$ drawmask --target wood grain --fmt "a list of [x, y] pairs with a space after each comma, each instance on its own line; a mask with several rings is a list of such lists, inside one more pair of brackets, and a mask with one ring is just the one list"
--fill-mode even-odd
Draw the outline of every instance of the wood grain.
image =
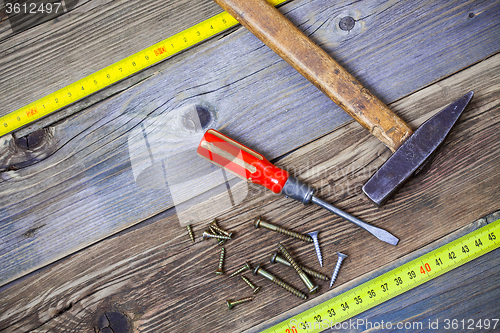
[[[196, 177], [215, 172], [196, 158], [186, 158], [190, 151], [179, 143], [197, 144], [199, 133], [189, 120], [192, 109], [205, 108], [210, 116], [205, 125], [214, 127], [272, 159], [287, 153], [326, 134], [349, 119], [345, 114], [333, 111], [333, 104], [251, 34], [241, 29], [218, 40], [213, 40], [179, 61], [165, 62], [164, 70], [124, 91], [54, 125], [54, 153], [44, 160], [25, 168], [0, 173], [0, 215], [2, 239], [0, 246], [1, 285], [172, 207], [172, 184], [177, 185], [179, 198], [199, 195], [221, 183], [221, 174], [200, 183]], [[324, 8], [324, 1], [295, 1], [281, 8], [289, 18], [385, 101], [394, 100], [475, 62], [498, 50], [497, 25], [498, 2], [424, 2], [408, 16], [403, 2], [386, 3], [373, 0], [360, 3], [345, 2]], [[93, 21], [101, 9], [109, 9], [104, 15], [110, 21], [121, 12], [117, 2], [103, 3], [103, 8], [90, 1], [84, 5], [95, 6], [81, 23]], [[334, 29], [338, 16], [351, 14], [359, 21], [350, 35], [339, 33]], [[6, 76], [15, 76], [17, 67], [23, 74], [28, 66], [16, 65], [0, 77], [2, 89], [18, 89], [21, 85]], [[404, 120], [410, 120], [421, 111], [412, 107], [395, 110]], [[16, 62], [14, 37], [7, 39], [12, 47], [1, 50], [9, 55], [1, 58]], [[464, 92], [450, 94], [445, 86], [438, 102], [450, 102]], [[74, 14], [63, 31], [71, 33], [75, 18]], [[471, 21], [466, 14], [477, 9], [479, 14]], [[376, 60], [382, 49], [389, 62]], [[389, 44], [374, 43], [381, 34]], [[64, 42], [52, 40], [49, 44], [57, 48]], [[375, 151], [382, 153], [383, 147], [375, 146]], [[446, 52], [436, 46], [446, 45]], [[302, 168], [311, 162], [301, 161]], [[40, 66], [45, 74], [48, 67]], [[182, 186], [187, 178], [189, 186]], [[37, 56], [32, 61], [42, 62]], [[108, 29], [113, 24], [106, 21]]]
[[[376, 226], [381, 226], [399, 237], [401, 241], [396, 247], [380, 242], [358, 228], [317, 207], [303, 206], [283, 197], [277, 197], [253, 185], [245, 202], [220, 217], [220, 226], [235, 232], [235, 239], [226, 244], [226, 269], [229, 273], [248, 259], [255, 264], [268, 261], [278, 241], [283, 241], [298, 260], [326, 273], [331, 272], [335, 264], [335, 250], [349, 254], [337, 282], [338, 286], [415, 251], [487, 214], [497, 210], [500, 191], [500, 175], [496, 171], [500, 157], [499, 132], [500, 54], [418, 92], [390, 106], [398, 112], [409, 105], [418, 105], [420, 114], [413, 117], [412, 125], [420, 123], [441, 108], [467, 87], [475, 91], [474, 98], [428, 171], [412, 180], [382, 209], [376, 208], [360, 195], [360, 188], [371, 172], [383, 163], [388, 153], [356, 123], [350, 123], [280, 159], [277, 163], [317, 188], [320, 197]], [[100, 242], [16, 283], [4, 287], [0, 296], [0, 329], [7, 331], [24, 331], [29, 330], [63, 332], [91, 331], [103, 312], [113, 310], [128, 315], [136, 332], [189, 331], [242, 331], [302, 304], [301, 300], [260, 278], [251, 276], [253, 282], [264, 287], [253, 302], [230, 311], [226, 307], [224, 299], [250, 295], [249, 289], [241, 280], [215, 276], [220, 247], [211, 242], [201, 241], [200, 236], [204, 226], [194, 226], [197, 242], [193, 245], [184, 228], [179, 227], [174, 211], [170, 210], [137, 227]], [[324, 269], [319, 269], [313, 246], [252, 227], [252, 220], [259, 215], [271, 222], [281, 224], [302, 233], [321, 229], [320, 237], [324, 258]], [[300, 289], [301, 282], [291, 268], [267, 264], [265, 268]], [[317, 281], [321, 288], [319, 296], [327, 290], [327, 284]]]
[[[395, 327], [398, 322], [410, 322], [416, 317], [407, 312], [407, 307], [417, 307], [424, 302], [434, 303], [434, 298], [441, 298], [441, 292], [459, 292], [463, 288], [467, 288], [482, 278], [483, 272], [487, 272], [489, 278], [489, 271], [492, 267], [495, 272], [498, 260], [497, 256], [493, 250], [493, 254], [484, 255], [481, 259], [468, 264], [476, 266], [475, 277], [470, 279], [470, 283], [461, 278], [457, 279], [456, 276], [463, 276], [466, 269], [458, 268], [448, 273], [442, 278], [433, 280], [417, 288], [412, 289], [397, 297], [362, 313], [352, 318], [350, 322], [358, 323], [357, 319], [364, 320], [355, 331], [369, 330], [365, 321], [380, 323], [382, 316], [385, 323], [392, 321]], [[247, 333], [260, 332], [286, 320], [328, 300], [338, 295], [346, 292], [366, 282], [401, 266], [429, 252], [441, 247], [486, 225], [500, 219], [500, 210], [473, 222], [411, 253], [356, 278], [336, 288], [332, 291], [268, 320], [245, 331]], [[470, 308], [469, 306], [463, 306], [458, 309], [452, 307], [442, 312], [443, 308], [418, 314], [423, 318], [430, 317], [436, 314], [441, 318], [454, 318], [450, 316]], [[483, 290], [475, 294], [475, 303], [491, 299], [490, 290], [498, 285], [498, 281], [486, 279]], [[463, 296], [456, 295], [449, 301], [458, 303], [462, 300]], [[393, 312], [399, 312], [399, 317], [393, 316]], [[492, 306], [492, 312], [498, 307]], [[418, 331], [416, 328], [409, 331]], [[487, 318], [484, 313], [482, 318]], [[333, 318], [325, 318], [329, 321]], [[348, 325], [351, 323], [346, 321]]]
[[301, 30], [270, 4], [264, 0], [214, 0], [225, 10], [281, 57], [346, 112], [394, 152], [399, 148], [406, 139], [412, 135], [412, 129], [366, 88], [323, 50], [304, 34]]

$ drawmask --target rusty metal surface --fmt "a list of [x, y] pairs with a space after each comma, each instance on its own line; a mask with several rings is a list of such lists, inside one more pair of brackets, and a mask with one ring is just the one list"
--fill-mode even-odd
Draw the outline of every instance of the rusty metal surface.
[[413, 174], [417, 172], [431, 159], [438, 148], [442, 144], [473, 96], [473, 92], [471, 91], [453, 103], [449, 105], [420, 126], [415, 132], [384, 164], [370, 179], [363, 187], [363, 191], [376, 205], [381, 205], [407, 181]]

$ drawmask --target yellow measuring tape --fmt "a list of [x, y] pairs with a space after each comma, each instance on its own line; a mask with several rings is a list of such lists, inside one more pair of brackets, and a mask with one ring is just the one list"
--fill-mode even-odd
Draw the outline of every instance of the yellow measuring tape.
[[[152, 46], [140, 51], [97, 72], [69, 85], [0, 118], [0, 136], [8, 133], [81, 99], [134, 74], [219, 33], [239, 23], [225, 11], [164, 40]], [[271, 5], [276, 6], [289, 0], [267, 0]]]
[[355, 316], [447, 272], [497, 248], [500, 246], [500, 219], [407, 263], [335, 297], [263, 331], [267, 333], [281, 333], [320, 332], [326, 329], [337, 327], [335, 325]]

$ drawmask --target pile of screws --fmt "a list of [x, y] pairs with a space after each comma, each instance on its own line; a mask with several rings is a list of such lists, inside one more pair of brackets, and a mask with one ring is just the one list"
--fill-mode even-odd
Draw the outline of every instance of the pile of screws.
[[[217, 240], [218, 245], [223, 245], [226, 241], [231, 240], [233, 233], [228, 231], [224, 230], [217, 225], [216, 218], [207, 225], [208, 229], [204, 231], [203, 236], [203, 240], [213, 239]], [[220, 275], [224, 275], [225, 273], [223, 269], [225, 253], [225, 249], [223, 246], [221, 249], [218, 265], [218, 268], [216, 269], [215, 274]], [[231, 309], [235, 306], [243, 303], [248, 302], [253, 300], [253, 296], [247, 297], [237, 300], [226, 300], [226, 303], [229, 309]], [[254, 295], [260, 291], [260, 287], [255, 286], [247, 277], [243, 276], [242, 275], [242, 279], [246, 285], [247, 285], [251, 288]], [[231, 278], [245, 271], [246, 270], [250, 270], [251, 268], [248, 262], [243, 266], [230, 275]], [[193, 232], [191, 226], [187, 226], [188, 233], [193, 243], [195, 240]]]
[[[317, 292], [318, 286], [313, 283], [310, 278], [315, 278], [326, 281], [330, 280], [330, 289], [336, 280], [342, 261], [348, 256], [337, 251], [338, 260], [331, 278], [310, 268], [298, 264], [282, 243], [278, 243], [278, 251], [271, 255], [270, 263], [278, 263], [293, 268], [296, 272], [306, 287], [309, 294], [313, 294]], [[314, 243], [314, 247], [321, 267], [323, 266], [323, 262], [320, 248], [318, 240], [318, 231], [311, 232], [306, 235], [293, 231], [289, 230], [262, 220], [259, 216], [254, 222], [255, 228], [264, 228], [309, 243]], [[230, 277], [238, 275], [248, 270], [252, 270], [253, 274], [261, 276], [300, 298], [306, 300], [307, 295], [262, 268], [260, 264], [253, 269], [247, 260], [244, 265], [232, 273]], [[203, 239], [207, 240], [212, 238], [216, 240], [219, 245], [223, 245], [227, 240], [231, 240], [232, 233], [222, 229], [217, 225], [216, 218], [209, 223], [208, 228], [203, 234]], [[253, 296], [235, 300], [226, 300], [228, 308], [231, 309], [235, 306], [253, 300]], [[224, 263], [225, 249], [222, 246], [217, 270], [214, 272], [218, 275], [224, 275], [223, 265]], [[258, 293], [261, 288], [255, 286], [246, 276], [241, 276], [243, 281], [252, 289], [254, 295]], [[188, 224], [187, 229], [190, 237], [193, 242], [195, 241], [194, 235], [190, 226]], [[278, 254], [280, 251], [283, 257]]]

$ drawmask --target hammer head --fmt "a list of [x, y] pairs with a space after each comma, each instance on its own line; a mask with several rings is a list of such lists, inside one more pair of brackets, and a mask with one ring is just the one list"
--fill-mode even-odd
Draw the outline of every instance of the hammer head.
[[473, 92], [471, 91], [429, 119], [418, 128], [384, 164], [370, 179], [362, 188], [363, 192], [377, 205], [381, 205], [387, 201], [411, 176], [421, 170], [429, 161], [445, 139], [473, 96]]

